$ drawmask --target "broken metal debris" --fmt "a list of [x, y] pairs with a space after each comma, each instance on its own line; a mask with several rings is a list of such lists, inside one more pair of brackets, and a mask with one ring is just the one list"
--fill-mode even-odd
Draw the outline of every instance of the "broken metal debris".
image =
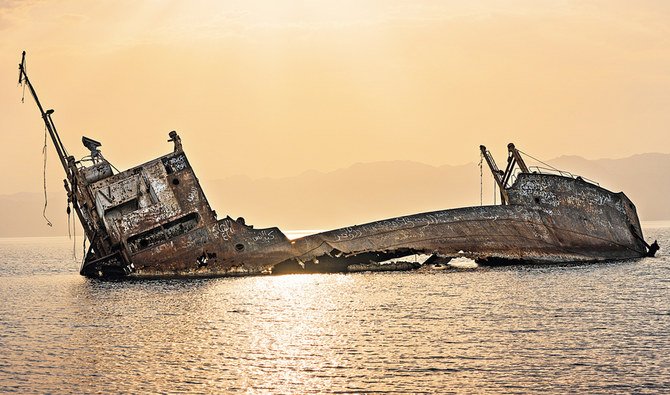
[[[19, 80], [27, 86], [35, 100], [67, 177], [64, 183], [69, 203], [74, 209], [90, 243], [80, 273], [89, 277], [228, 276], [287, 273], [413, 270], [422, 266], [441, 268], [453, 258], [469, 258], [480, 264], [587, 262], [653, 256], [659, 247], [655, 241], [651, 246], [644, 241], [635, 206], [623, 193], [614, 193], [582, 178], [563, 172], [556, 173], [527, 167], [519, 150], [509, 143], [506, 170], [499, 169], [486, 147], [480, 147], [500, 191], [501, 205], [458, 208], [399, 217], [319, 233], [291, 241], [277, 228], [255, 229], [242, 219], [218, 218], [210, 206], [183, 149], [181, 139], [174, 130], [168, 134], [174, 146], [173, 152], [119, 173], [99, 151], [100, 143], [85, 136], [82, 141], [91, 154], [78, 161], [68, 153], [61, 141], [52, 118], [53, 110], [44, 110], [26, 73], [24, 51]], [[427, 256], [421, 263], [410, 257]]]

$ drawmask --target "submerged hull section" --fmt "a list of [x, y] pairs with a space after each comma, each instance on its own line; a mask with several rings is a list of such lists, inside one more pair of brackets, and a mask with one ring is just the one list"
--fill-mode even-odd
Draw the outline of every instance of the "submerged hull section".
[[[173, 153], [124, 172], [105, 177], [87, 186], [95, 211], [106, 231], [108, 242], [117, 252], [101, 259], [92, 252], [82, 267], [82, 275], [98, 277], [119, 276], [147, 277], [168, 276], [230, 276], [296, 272], [343, 272], [392, 259], [417, 254], [429, 255], [436, 259], [467, 257], [483, 264], [581, 262], [637, 258], [647, 253], [635, 207], [623, 193], [614, 193], [581, 179], [547, 174], [522, 173], [506, 191], [507, 205], [468, 207], [411, 215], [343, 228], [308, 236], [291, 241], [278, 228], [256, 229], [230, 217], [219, 220], [211, 209], [179, 143]], [[416, 265], [397, 265], [376, 268], [397, 267], [411, 269]]]
[[81, 274], [93, 277], [187, 275], [240, 275], [266, 273], [273, 263], [288, 259], [287, 251], [291, 243], [278, 228], [258, 229], [245, 225], [242, 219], [234, 220], [229, 217], [219, 220], [207, 200], [180, 144], [176, 144], [174, 152], [129, 170], [94, 181], [85, 188], [86, 196], [90, 196], [94, 209], [89, 215], [99, 217], [100, 237], [99, 243], [106, 243], [114, 253], [100, 258], [93, 244], [81, 269]]
[[317, 260], [331, 262], [373, 252], [396, 253], [404, 251], [408, 253], [433, 254], [446, 258], [464, 256], [482, 263], [494, 264], [520, 262], [531, 263], [585, 262], [643, 257], [647, 249], [641, 238], [641, 231], [634, 205], [623, 193], [616, 194], [581, 180], [552, 175], [522, 174], [509, 192], [511, 204], [503, 206], [483, 206], [447, 210], [408, 216], [340, 229], [306, 237], [295, 241], [296, 247], [303, 253], [296, 257], [302, 261]]
[[[230, 276], [296, 272], [344, 272], [379, 264], [387, 260], [418, 254], [442, 260], [457, 257], [467, 257], [484, 264], [582, 262], [643, 257], [647, 252], [635, 207], [623, 193], [614, 193], [581, 179], [547, 174], [522, 173], [506, 191], [507, 205], [469, 207], [411, 215], [343, 228], [308, 236], [291, 241], [278, 228], [256, 229], [245, 224], [243, 219], [216, 218], [179, 143], [173, 153], [121, 173], [96, 177], [86, 174], [92, 182], [85, 187], [93, 208], [85, 215], [98, 218], [104, 239], [94, 241], [93, 246], [107, 243], [113, 253], [100, 257], [92, 246], [80, 273], [93, 277], [129, 276], [140, 277], [175, 276]], [[393, 267], [411, 269], [417, 265], [395, 264], [395, 266], [379, 266], [370, 270], [383, 270]]]
[[[468, 257], [482, 264], [583, 262], [624, 259], [642, 257], [647, 252], [634, 205], [623, 193], [613, 193], [583, 180], [553, 175], [521, 174], [509, 191], [510, 205], [460, 208], [406, 216], [338, 229], [304, 237], [291, 241], [277, 228], [254, 229], [241, 221], [228, 218], [220, 220], [204, 215], [209, 210], [203, 195], [192, 201], [191, 210], [199, 209], [202, 226], [196, 226], [183, 233], [137, 251], [132, 249], [146, 232], [131, 236], [124, 242], [130, 246], [130, 257], [134, 266], [130, 276], [228, 276], [296, 272], [345, 272], [364, 265], [415, 254], [431, 255], [436, 258]], [[182, 176], [188, 191], [197, 187], [195, 179], [188, 181], [191, 173], [185, 172]], [[417, 266], [399, 265], [408, 270]], [[93, 270], [85, 275], [101, 275]]]

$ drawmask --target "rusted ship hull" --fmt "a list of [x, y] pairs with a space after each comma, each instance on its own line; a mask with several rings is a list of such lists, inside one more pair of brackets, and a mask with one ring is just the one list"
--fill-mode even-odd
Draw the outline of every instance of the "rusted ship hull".
[[346, 272], [350, 266], [416, 254], [433, 255], [440, 258], [467, 257], [483, 264], [586, 262], [635, 258], [645, 256], [647, 251], [634, 205], [623, 193], [614, 193], [582, 180], [552, 175], [522, 174], [509, 191], [511, 204], [503, 206], [482, 206], [446, 210], [401, 217], [319, 233], [290, 241], [277, 229], [253, 230], [230, 219], [224, 219], [227, 239], [202, 245], [211, 258], [206, 265], [197, 265], [197, 255], [183, 256], [194, 246], [175, 244], [174, 259], [166, 255], [163, 261], [155, 258], [161, 249], [147, 251], [142, 260], [136, 259], [134, 276], [189, 275], [213, 276], [220, 275], [261, 274], [286, 271], [329, 272]]
[[91, 151], [89, 155], [78, 161], [64, 148], [52, 119], [53, 110], [44, 110], [26, 73], [23, 58], [18, 81], [27, 85], [37, 104], [66, 175], [64, 183], [68, 199], [82, 226], [90, 245], [80, 272], [89, 277], [222, 276], [254, 275], [289, 272], [329, 272], [373, 269], [380, 270], [413, 268], [417, 266], [403, 262], [382, 266], [383, 261], [418, 254], [444, 260], [463, 256], [487, 264], [579, 262], [634, 258], [653, 254], [658, 247], [645, 244], [634, 204], [622, 193], [613, 193], [578, 177], [532, 172], [525, 164], [518, 150], [510, 143], [505, 171], [499, 170], [485, 146], [479, 147], [500, 190], [502, 205], [462, 208], [406, 216], [344, 228], [290, 240], [277, 228], [255, 229], [241, 219], [219, 218], [210, 206], [182, 147], [181, 140], [175, 131], [169, 134], [175, 150], [166, 155], [122, 172], [116, 172], [98, 149], [100, 142], [84, 137], [81, 142]]
[[551, 175], [523, 174], [509, 191], [511, 204], [503, 206], [485, 206], [454, 209], [401, 217], [327, 232], [296, 240], [296, 245], [302, 253], [298, 258], [304, 261], [316, 259], [329, 261], [338, 255], [351, 257], [372, 252], [433, 254], [445, 258], [464, 256], [484, 264], [585, 262], [634, 258], [647, 254], [634, 204], [622, 193], [616, 194], [581, 180]]

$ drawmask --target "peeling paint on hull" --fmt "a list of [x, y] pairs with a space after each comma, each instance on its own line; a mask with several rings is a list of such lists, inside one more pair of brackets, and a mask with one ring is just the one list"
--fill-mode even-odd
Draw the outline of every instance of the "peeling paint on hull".
[[[483, 264], [584, 262], [636, 258], [655, 254], [658, 244], [647, 245], [643, 238], [635, 206], [623, 193], [613, 193], [578, 177], [530, 172], [519, 151], [510, 143], [505, 171], [500, 170], [485, 146], [480, 149], [500, 189], [502, 205], [461, 208], [411, 215], [333, 230], [290, 241], [278, 228], [257, 229], [245, 224], [243, 219], [219, 218], [210, 206], [182, 147], [181, 140], [175, 131], [169, 134], [174, 146], [173, 152], [133, 168], [114, 174], [112, 167], [99, 150], [100, 142], [84, 137], [82, 142], [92, 153], [79, 161], [67, 154], [52, 119], [53, 110], [43, 108], [26, 72], [24, 51], [19, 68], [19, 83], [27, 86], [36, 103], [67, 177], [64, 181], [68, 199], [80, 221], [90, 245], [80, 271], [83, 276], [94, 277], [237, 276], [292, 272], [342, 272], [362, 270], [411, 270], [418, 266], [407, 262], [384, 264], [388, 260], [419, 254], [443, 261], [457, 257], [466, 257]], [[513, 173], [516, 166], [521, 173]]]
[[[116, 250], [111, 259], [100, 259], [93, 248], [81, 270], [82, 275], [94, 277], [146, 277], [183, 276], [190, 277], [241, 276], [291, 272], [347, 272], [374, 265], [376, 271], [390, 270], [391, 266], [379, 265], [381, 261], [416, 254], [427, 254], [442, 259], [466, 257], [483, 264], [588, 262], [642, 257], [647, 253], [635, 207], [623, 193], [614, 193], [581, 179], [549, 174], [522, 173], [506, 191], [508, 204], [451, 209], [394, 218], [324, 232], [290, 241], [278, 228], [257, 229], [229, 217], [219, 220], [209, 205], [175, 133], [172, 137], [176, 141], [175, 152], [126, 171], [99, 179], [82, 187], [90, 198], [89, 218], [97, 215], [107, 240], [94, 240], [92, 246], [107, 242], [110, 250]], [[413, 265], [395, 265], [396, 270], [411, 270]]]
[[255, 229], [240, 219], [226, 218], [218, 219], [208, 202], [183, 149], [178, 135], [173, 131], [170, 136], [175, 145], [172, 153], [114, 175], [104, 159], [90, 166], [75, 165], [71, 191], [69, 197], [84, 220], [91, 245], [80, 274], [91, 277], [184, 277], [241, 276], [291, 272], [347, 272], [369, 267], [377, 271], [414, 269], [413, 265], [385, 266], [380, 262], [414, 254], [430, 255], [443, 260], [458, 257], [467, 257], [481, 264], [585, 262], [643, 257], [647, 252], [635, 207], [623, 193], [614, 193], [582, 179], [550, 174], [521, 173], [503, 193], [507, 204], [460, 208], [410, 215], [342, 228], [304, 237], [291, 241], [277, 228]]
[[647, 245], [643, 238], [635, 206], [623, 193], [613, 193], [578, 177], [531, 172], [513, 143], [508, 144], [507, 164], [504, 171], [499, 169], [485, 146], [479, 148], [500, 189], [502, 205], [461, 208], [399, 217], [324, 232], [291, 241], [277, 228], [257, 229], [245, 224], [243, 219], [217, 218], [216, 211], [212, 210], [183, 149], [180, 137], [173, 131], [169, 133], [174, 152], [114, 175], [113, 166], [101, 155], [99, 142], [83, 136], [82, 142], [92, 153], [78, 161], [66, 152], [52, 119], [53, 110], [44, 110], [26, 71], [24, 50], [19, 67], [19, 84], [25, 84], [33, 97], [66, 175], [64, 185], [68, 198], [90, 244], [80, 271], [82, 275], [89, 277], [150, 277], [183, 276], [187, 277], [242, 276], [289, 272], [341, 272], [361, 270], [409, 270], [417, 266], [407, 262], [384, 265], [384, 261], [420, 254], [442, 262], [457, 257], [466, 257], [483, 264], [584, 262], [635, 258], [655, 254], [658, 244]]
[[[441, 258], [468, 257], [482, 264], [585, 262], [637, 258], [646, 255], [646, 247], [639, 237], [642, 233], [634, 205], [623, 193], [614, 193], [580, 179], [544, 174], [521, 174], [509, 191], [510, 205], [469, 207], [417, 214], [338, 229], [304, 237], [291, 241], [277, 228], [255, 229], [231, 218], [219, 220], [207, 215], [209, 209], [200, 190], [194, 195], [202, 205], [193, 207], [207, 223], [180, 236], [130, 255], [135, 269], [129, 275], [135, 277], [179, 276], [233, 276], [270, 274], [283, 267], [292, 267], [291, 272], [346, 272], [351, 265], [363, 265], [412, 254], [432, 254]], [[177, 194], [176, 205], [185, 203]], [[190, 173], [185, 173], [184, 178], [196, 178]], [[204, 256], [207, 262], [198, 259]]]
[[[635, 258], [655, 254], [658, 244], [647, 245], [643, 238], [635, 206], [623, 193], [613, 193], [578, 177], [531, 172], [513, 143], [508, 144], [507, 166], [500, 170], [485, 146], [480, 149], [500, 189], [502, 205], [461, 208], [399, 217], [324, 232], [291, 241], [277, 228], [257, 229], [245, 224], [243, 219], [217, 218], [216, 211], [212, 210], [183, 149], [180, 137], [173, 131], [169, 134], [174, 146], [173, 152], [115, 175], [111, 165], [98, 149], [102, 144], [84, 136], [81, 141], [92, 154], [77, 161], [64, 147], [52, 118], [54, 111], [44, 109], [26, 72], [24, 50], [19, 68], [19, 83], [27, 86], [36, 103], [66, 176], [64, 185], [68, 198], [90, 244], [80, 271], [86, 277], [242, 276], [289, 272], [325, 272], [413, 268], [417, 265], [382, 265], [385, 261], [415, 254], [428, 255], [443, 262], [453, 257], [467, 257], [484, 264], [583, 262]], [[521, 172], [515, 175], [516, 166]]]
[[[523, 174], [510, 190], [512, 204], [504, 206], [488, 206], [454, 209], [408, 216], [330, 231], [296, 240], [297, 258], [303, 261], [327, 257], [359, 255], [375, 251], [388, 252], [402, 250], [413, 253], [435, 254], [441, 257], [468, 257], [482, 264], [584, 262], [636, 258], [646, 255], [646, 246], [632, 233], [642, 234], [634, 206], [622, 193], [615, 194], [587, 182], [564, 177], [549, 175]], [[538, 204], [533, 200], [540, 194], [553, 199], [550, 205]], [[572, 189], [582, 193], [581, 199], [573, 199]], [[541, 185], [541, 188], [526, 188], [531, 185]]]

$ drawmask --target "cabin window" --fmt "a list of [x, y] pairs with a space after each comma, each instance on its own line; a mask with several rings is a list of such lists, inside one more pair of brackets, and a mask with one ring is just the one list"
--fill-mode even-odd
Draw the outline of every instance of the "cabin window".
[[133, 253], [144, 249], [158, 245], [191, 231], [198, 225], [199, 217], [198, 213], [191, 213], [182, 217], [144, 232], [137, 234], [128, 238], [127, 242], [130, 249]]
[[107, 209], [104, 215], [106, 220], [111, 221], [117, 219], [119, 219], [125, 215], [133, 212], [139, 209], [139, 202], [137, 198], [135, 198], [128, 201]]

